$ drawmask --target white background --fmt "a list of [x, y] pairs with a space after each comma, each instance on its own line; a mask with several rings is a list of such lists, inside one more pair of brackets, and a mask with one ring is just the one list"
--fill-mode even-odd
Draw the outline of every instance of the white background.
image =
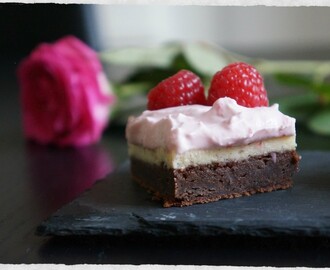
[[91, 39], [97, 49], [104, 49], [135, 45], [148, 45], [157, 44], [162, 42], [179, 40], [190, 41], [198, 40], [212, 42], [231, 50], [253, 56], [275, 58], [293, 58], [308, 59], [306, 58], [330, 59], [330, 7], [268, 7], [264, 6], [242, 7], [214, 6], [136, 5], [94, 5], [86, 7], [87, 20]]

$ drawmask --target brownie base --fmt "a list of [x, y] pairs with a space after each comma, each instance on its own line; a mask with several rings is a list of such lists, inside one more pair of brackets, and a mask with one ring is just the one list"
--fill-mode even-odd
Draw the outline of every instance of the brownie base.
[[251, 157], [248, 159], [237, 162], [219, 163], [214, 163], [205, 165], [191, 166], [181, 169], [168, 168], [165, 164], [159, 165], [151, 164], [132, 157], [131, 158], [131, 173], [134, 180], [153, 194], [153, 198], [157, 200], [163, 200], [163, 207], [180, 206], [186, 206], [198, 203], [206, 203], [225, 199], [251, 195], [257, 193], [268, 192], [281, 189], [286, 189], [292, 186], [292, 176], [298, 169], [298, 165], [300, 158], [296, 151], [288, 151], [281, 153], [273, 153], [268, 155]]

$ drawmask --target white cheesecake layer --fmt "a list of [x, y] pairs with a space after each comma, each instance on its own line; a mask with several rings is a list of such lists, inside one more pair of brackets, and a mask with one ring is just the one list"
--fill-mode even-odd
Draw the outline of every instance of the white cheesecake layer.
[[[168, 151], [163, 148], [149, 149], [130, 143], [128, 145], [129, 156], [153, 164], [159, 165], [163, 162], [169, 168], [179, 169], [189, 166], [202, 165], [217, 162], [221, 162], [238, 161], [246, 159], [252, 156], [264, 155], [270, 153], [290, 151], [296, 149], [296, 144], [295, 135], [288, 136], [273, 138], [262, 141], [254, 142], [247, 145], [227, 147], [216, 148], [201, 150], [191, 150], [183, 153], [179, 153], [170, 150]], [[275, 155], [273, 159], [276, 159]]]

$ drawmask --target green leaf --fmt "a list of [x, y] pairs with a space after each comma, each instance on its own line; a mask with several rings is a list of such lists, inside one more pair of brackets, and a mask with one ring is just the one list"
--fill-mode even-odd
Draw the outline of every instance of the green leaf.
[[188, 63], [192, 66], [195, 71], [201, 75], [208, 77], [212, 76], [218, 71], [230, 63], [240, 61], [249, 62], [249, 58], [239, 55], [216, 46], [213, 46], [209, 44], [199, 42], [201, 43], [188, 43], [184, 44], [182, 48], [184, 57], [186, 58]]
[[313, 93], [305, 93], [307, 94], [296, 95], [278, 98], [278, 99], [271, 101], [278, 103], [280, 107], [280, 109], [283, 113], [291, 116], [296, 118], [297, 120], [298, 121], [305, 122], [306, 119], [310, 117], [313, 113], [319, 109], [318, 96]]
[[276, 73], [274, 76], [278, 82], [288, 86], [303, 87], [306, 89], [310, 90], [320, 95], [325, 99], [329, 101], [330, 99], [330, 84], [326, 82], [323, 82], [315, 81], [315, 77], [310, 76], [306, 75], [290, 74], [280, 73]]
[[116, 105], [114, 109], [112, 115], [111, 113], [112, 120], [119, 124], [125, 125], [127, 122], [128, 117], [132, 115], [137, 115], [141, 114], [146, 107], [147, 101], [147, 99], [145, 95], [136, 95], [126, 99], [121, 99]]
[[201, 75], [189, 62], [186, 58], [182, 52], [180, 52], [175, 58], [173, 62], [172, 68], [177, 72], [178, 71], [184, 69], [189, 70], [196, 73], [196, 74]]
[[311, 76], [302, 75], [294, 74], [277, 73], [273, 75], [277, 81], [283, 84], [290, 86], [294, 86], [311, 87], [314, 85], [313, 80]]
[[228, 64], [228, 59], [222, 54], [220, 54], [208, 45], [201, 43], [188, 43], [183, 46], [183, 54], [189, 64], [198, 72], [206, 76], [213, 76], [216, 72], [220, 70]]
[[321, 135], [330, 135], [330, 108], [326, 108], [328, 109], [319, 112], [314, 115], [309, 120], [307, 126], [314, 132]]
[[149, 82], [145, 82], [141, 81], [143, 82], [126, 83], [118, 84], [114, 85], [114, 91], [118, 98], [121, 99], [126, 99], [136, 95], [144, 95], [149, 92], [150, 88], [151, 90], [152, 84]]
[[321, 83], [313, 85], [313, 90], [317, 93], [321, 94], [324, 98], [330, 99], [330, 84], [328, 83]]
[[177, 69], [171, 68], [164, 69], [158, 68], [140, 68], [134, 73], [126, 79], [126, 82], [148, 82], [152, 85], [154, 86], [166, 78], [173, 75], [177, 72]]
[[126, 66], [137, 67], [156, 67], [165, 68], [170, 67], [174, 59], [181, 49], [181, 46], [178, 44], [167, 44], [157, 47], [136, 47], [126, 48], [115, 50], [105, 51], [100, 53], [100, 57], [103, 63], [108, 64], [122, 65]]

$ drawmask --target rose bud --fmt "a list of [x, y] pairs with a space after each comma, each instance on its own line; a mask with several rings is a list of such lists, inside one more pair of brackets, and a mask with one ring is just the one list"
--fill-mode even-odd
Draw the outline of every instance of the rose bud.
[[103, 131], [107, 125], [111, 108], [115, 101], [115, 97], [106, 78], [97, 53], [81, 41], [73, 36], [67, 36], [52, 44], [42, 43], [26, 58], [19, 64], [18, 75], [21, 91], [21, 97], [23, 129], [26, 137], [42, 144], [53, 144], [59, 146], [79, 146], [88, 145], [99, 141]]

